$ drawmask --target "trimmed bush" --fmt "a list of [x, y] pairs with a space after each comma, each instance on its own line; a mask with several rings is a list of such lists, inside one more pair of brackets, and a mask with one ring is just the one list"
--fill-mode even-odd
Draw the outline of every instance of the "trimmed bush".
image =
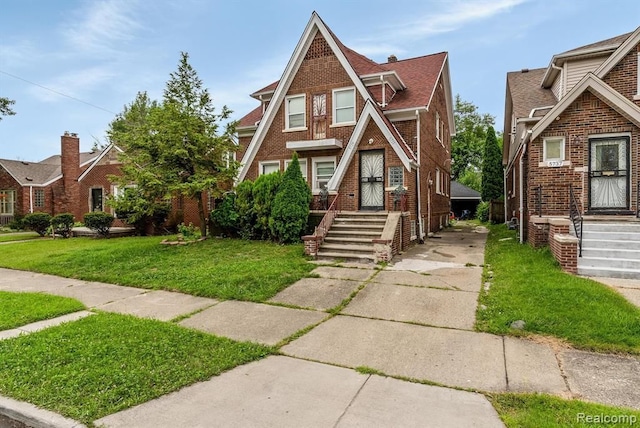
[[63, 238], [67, 238], [71, 235], [71, 231], [74, 225], [74, 218], [72, 214], [68, 213], [62, 213], [55, 216], [51, 219], [50, 223], [53, 229], [53, 233], [62, 236]]
[[267, 240], [272, 238], [272, 234], [269, 226], [271, 217], [273, 203], [281, 183], [282, 183], [282, 174], [279, 172], [272, 172], [274, 173], [259, 176], [254, 183], [253, 188], [253, 208], [255, 215], [255, 226], [254, 224], [255, 238], [263, 240]]
[[115, 219], [114, 216], [104, 212], [98, 211], [87, 213], [84, 216], [84, 220], [85, 226], [98, 234], [99, 236], [108, 237], [110, 229]]
[[237, 197], [235, 193], [230, 192], [225, 194], [222, 200], [217, 204], [215, 209], [210, 214], [210, 221], [226, 235], [231, 236], [237, 233], [239, 225], [238, 223], [239, 215], [235, 205]]
[[253, 191], [254, 183], [249, 180], [245, 180], [237, 185], [236, 190], [235, 205], [234, 203], [235, 209], [238, 215], [238, 232], [242, 239], [253, 239], [254, 237], [255, 211], [254, 213]]
[[36, 212], [25, 215], [23, 222], [24, 226], [28, 229], [37, 232], [41, 236], [45, 236], [51, 223], [51, 216], [47, 213], [40, 212]]
[[23, 230], [25, 227], [23, 220], [24, 220], [24, 216], [19, 214], [15, 214], [13, 220], [7, 225], [10, 229], [20, 231], [18, 230]]
[[272, 235], [276, 240], [282, 243], [298, 242], [303, 232], [305, 231], [309, 214], [309, 205], [312, 197], [311, 192], [301, 173], [298, 158], [295, 152], [293, 158], [286, 171], [273, 202], [269, 224]]

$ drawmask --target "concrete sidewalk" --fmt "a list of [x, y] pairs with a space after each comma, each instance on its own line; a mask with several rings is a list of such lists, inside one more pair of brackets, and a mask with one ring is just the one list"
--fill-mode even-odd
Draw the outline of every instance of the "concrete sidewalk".
[[[262, 304], [201, 298], [180, 294], [66, 279], [46, 275], [0, 269], [0, 290], [42, 292], [77, 298], [91, 308], [165, 320], [179, 319], [183, 326], [238, 340], [247, 340], [270, 345], [288, 343], [279, 350], [284, 354], [242, 366], [216, 377], [97, 421], [105, 426], [274, 426], [504, 426], [486, 398], [480, 394], [443, 387], [492, 392], [540, 392], [640, 409], [640, 358], [595, 354], [516, 338], [497, 336], [473, 331], [478, 296], [483, 285], [481, 279], [486, 229], [465, 226], [453, 228], [408, 251], [381, 271], [373, 265], [342, 264], [349, 267], [319, 266], [314, 271], [320, 278], [305, 278]], [[393, 376], [442, 385], [437, 387], [355, 372], [360, 366]], [[310, 326], [310, 331], [289, 343], [285, 339]]]

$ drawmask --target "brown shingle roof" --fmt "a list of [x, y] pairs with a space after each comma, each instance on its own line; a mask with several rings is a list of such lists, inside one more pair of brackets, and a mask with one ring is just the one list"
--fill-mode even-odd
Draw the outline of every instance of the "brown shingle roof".
[[263, 113], [261, 104], [249, 113], [240, 119], [237, 126], [240, 127], [244, 127], [255, 126], [256, 123], [261, 120]]
[[[53, 155], [40, 162], [30, 162], [2, 159], [0, 159], [0, 165], [11, 175], [16, 179], [21, 186], [39, 186], [61, 177], [61, 155]], [[80, 165], [84, 165], [93, 161], [98, 158], [102, 151], [97, 151], [93, 152], [80, 152]]]
[[588, 51], [594, 49], [601, 48], [605, 48], [610, 46], [616, 48], [620, 46], [633, 32], [629, 32], [618, 36], [586, 45], [563, 52], [558, 56], [573, 55], [579, 55], [583, 51]]
[[542, 78], [546, 72], [546, 68], [539, 68], [526, 71], [511, 72], [507, 73], [507, 83], [513, 105], [513, 112], [517, 118], [528, 117], [532, 109], [540, 107], [552, 106], [558, 102], [550, 89], [545, 89], [541, 87]]

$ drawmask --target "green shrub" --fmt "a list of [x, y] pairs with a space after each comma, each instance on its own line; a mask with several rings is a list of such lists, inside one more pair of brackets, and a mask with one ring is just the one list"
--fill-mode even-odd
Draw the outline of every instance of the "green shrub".
[[475, 217], [479, 220], [483, 222], [487, 222], [489, 219], [489, 204], [491, 203], [487, 202], [484, 201], [479, 204], [478, 205], [476, 210]]
[[200, 238], [201, 234], [200, 229], [195, 226], [190, 222], [187, 226], [183, 222], [177, 226], [178, 232], [184, 238], [187, 240], [196, 240]]
[[302, 234], [305, 231], [309, 214], [309, 205], [312, 197], [311, 192], [301, 173], [297, 155], [295, 152], [293, 158], [286, 171], [273, 202], [269, 225], [273, 237], [278, 241], [282, 243], [289, 243], [299, 241]]
[[210, 214], [210, 221], [226, 235], [231, 236], [237, 233], [239, 225], [238, 223], [239, 215], [235, 205], [237, 199], [236, 194], [232, 192], [229, 192], [224, 195], [223, 199], [218, 202], [215, 209]]
[[255, 217], [253, 197], [253, 191], [254, 183], [248, 179], [236, 185], [235, 209], [238, 215], [238, 232], [242, 239], [253, 239], [255, 235], [254, 232]]
[[63, 238], [67, 238], [71, 235], [71, 231], [74, 225], [74, 218], [72, 214], [68, 213], [62, 213], [57, 215], [52, 218], [50, 223], [53, 229], [53, 233], [62, 236]]
[[267, 240], [272, 238], [271, 230], [269, 225], [271, 217], [272, 206], [276, 195], [282, 181], [282, 174], [279, 172], [272, 172], [274, 173], [259, 176], [254, 183], [253, 188], [253, 208], [255, 215], [254, 233], [257, 239]]
[[17, 230], [17, 231], [22, 230], [25, 228], [24, 221], [24, 216], [19, 214], [15, 214], [13, 220], [7, 225], [10, 229]]
[[121, 219], [135, 228], [138, 235], [146, 235], [148, 229], [151, 225], [154, 229], [159, 229], [161, 225], [165, 222], [171, 210], [171, 204], [163, 201], [157, 202], [151, 202], [143, 197], [137, 187], [127, 187], [123, 193], [116, 198], [111, 198], [108, 203], [115, 211], [117, 218]]
[[110, 229], [115, 219], [114, 216], [104, 212], [98, 211], [87, 213], [84, 216], [84, 222], [86, 227], [94, 231], [99, 235], [104, 237], [108, 237]]
[[51, 221], [51, 217], [48, 213], [38, 212], [34, 212], [26, 215], [23, 220], [24, 225], [26, 228], [36, 232], [41, 236], [46, 236]]

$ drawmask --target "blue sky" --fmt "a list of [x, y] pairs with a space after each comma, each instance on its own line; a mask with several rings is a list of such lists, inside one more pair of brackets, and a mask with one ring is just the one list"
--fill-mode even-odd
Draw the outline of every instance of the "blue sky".
[[212, 95], [216, 106], [226, 105], [234, 111], [234, 118], [239, 118], [258, 104], [248, 95], [279, 78], [313, 11], [317, 12], [344, 44], [378, 62], [383, 62], [392, 53], [401, 59], [444, 51], [449, 51], [453, 93], [477, 105], [481, 112], [496, 116], [498, 131], [502, 126], [506, 72], [547, 66], [553, 54], [635, 30], [640, 23], [640, 2], [636, 0], [476, 0], [314, 1], [125, 0], [3, 0], [0, 18], [0, 95], [16, 100], [16, 116], [4, 117], [0, 124], [0, 158], [37, 161], [59, 152], [60, 135], [65, 131], [77, 132], [81, 139], [81, 150], [89, 150], [95, 140], [104, 143], [107, 125], [139, 91], [147, 91], [152, 98], [159, 99], [170, 72], [177, 68], [180, 50], [189, 52], [190, 60]]

